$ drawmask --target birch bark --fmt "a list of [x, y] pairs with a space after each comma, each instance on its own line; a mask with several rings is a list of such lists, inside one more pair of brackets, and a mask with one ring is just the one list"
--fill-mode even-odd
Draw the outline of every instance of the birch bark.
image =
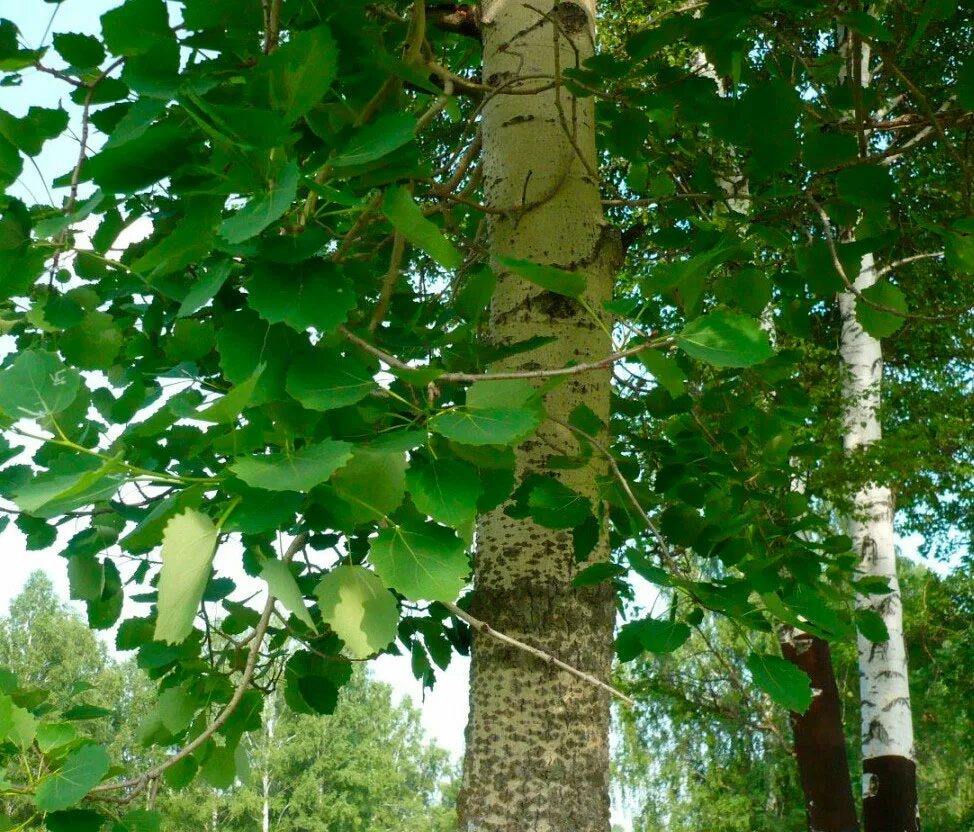
[[[611, 296], [613, 275], [622, 258], [618, 234], [604, 220], [597, 177], [593, 100], [576, 98], [560, 84], [560, 73], [593, 55], [595, 0], [576, 2], [486, 0], [482, 4], [484, 82], [516, 94], [497, 94], [485, 104], [482, 123], [485, 199], [494, 210], [490, 230], [490, 254], [525, 259], [585, 274], [587, 307], [598, 312]], [[458, 806], [462, 832], [606, 832], [609, 828], [609, 703], [605, 692], [484, 635], [474, 634], [464, 779]], [[575, 564], [571, 534], [510, 518], [499, 509], [482, 519], [477, 531], [473, 614], [506, 633], [533, 644], [602, 679], [610, 677], [615, 604], [609, 585], [575, 589], [571, 579], [593, 559], [608, 558], [608, 539], [604, 532], [588, 563]], [[547, 345], [496, 365], [494, 369], [527, 369], [595, 359], [609, 352], [608, 321], [597, 321], [574, 300], [533, 286], [502, 269], [494, 259], [498, 282], [490, 317], [492, 339], [501, 346], [541, 335], [553, 338]], [[596, 503], [599, 469], [596, 464], [575, 470], [548, 471], [548, 457], [578, 450], [572, 433], [550, 421], [516, 451], [518, 474], [549, 473]], [[545, 396], [548, 414], [563, 421], [582, 403], [607, 422], [611, 375], [608, 371], [574, 376]]]
[[[857, 608], [876, 611], [886, 624], [890, 640], [876, 644], [858, 635], [863, 769], [863, 818], [865, 832], [919, 832], [915, 753], [901, 597], [897, 576], [893, 523], [894, 503], [889, 487], [869, 482], [854, 495], [853, 512], [846, 522], [858, 556], [861, 576], [886, 578], [891, 591], [887, 594], [856, 596]], [[842, 292], [838, 299], [842, 322], [840, 351], [844, 374], [844, 448], [850, 456], [882, 438], [879, 410], [881, 402], [883, 363], [881, 342], [863, 330], [856, 317], [856, 298], [853, 292]], [[840, 40], [846, 60], [846, 76], [864, 88], [872, 84], [869, 43], [854, 44], [854, 33], [840, 28]], [[860, 292], [877, 281], [875, 260], [870, 253], [863, 257], [853, 286]]]

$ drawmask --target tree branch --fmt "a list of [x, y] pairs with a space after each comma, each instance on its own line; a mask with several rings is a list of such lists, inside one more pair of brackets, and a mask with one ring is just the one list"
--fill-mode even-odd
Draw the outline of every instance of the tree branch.
[[516, 649], [534, 656], [546, 664], [555, 666], [584, 681], [600, 688], [632, 707], [636, 705], [635, 701], [617, 689], [593, 675], [572, 666], [545, 651], [509, 636], [493, 628], [483, 620], [474, 617], [453, 603], [447, 602], [439, 602], [456, 617], [464, 621], [475, 630], [490, 636], [498, 641]]

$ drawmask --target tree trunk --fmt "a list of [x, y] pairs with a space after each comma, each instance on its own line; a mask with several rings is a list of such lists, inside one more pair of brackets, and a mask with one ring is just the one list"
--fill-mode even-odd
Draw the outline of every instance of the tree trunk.
[[859, 826], [852, 789], [842, 718], [842, 710], [829, 647], [826, 641], [790, 627], [782, 629], [780, 640], [784, 657], [808, 675], [815, 695], [807, 712], [803, 715], [791, 712], [795, 755], [804, 796], [809, 832], [857, 832]]
[[[848, 529], [860, 558], [859, 569], [862, 575], [887, 578], [891, 593], [856, 597], [857, 608], [878, 612], [889, 630], [889, 641], [876, 644], [858, 635], [863, 769], [863, 815], [865, 832], [917, 832], [919, 825], [912, 719], [901, 598], [897, 577], [893, 527], [893, 499], [889, 487], [869, 483], [854, 496], [854, 513], [848, 520]], [[877, 412], [881, 393], [882, 357], [880, 342], [865, 332], [855, 317], [856, 300], [852, 293], [843, 293], [839, 298], [842, 320], [841, 353], [846, 373], [845, 385], [846, 413], [844, 445], [849, 454], [881, 438], [881, 427]], [[873, 256], [865, 256], [855, 286], [861, 290], [876, 282]]]
[[[523, 94], [497, 94], [485, 104], [482, 123], [485, 199], [492, 209], [490, 233], [490, 254], [521, 258], [586, 275], [585, 305], [600, 314], [622, 256], [617, 232], [605, 223], [597, 184], [593, 99], [577, 99], [557, 83], [561, 71], [586, 59], [594, 50], [594, 2], [487, 0], [482, 4], [485, 81]], [[467, 747], [459, 809], [463, 832], [606, 832], [609, 828], [609, 702], [603, 690], [477, 633], [473, 639]], [[571, 579], [588, 563], [576, 564], [571, 534], [509, 517], [501, 509], [483, 517], [477, 531], [474, 613], [492, 625], [604, 680], [611, 672], [614, 601], [609, 585], [574, 589]], [[576, 300], [543, 290], [505, 271], [494, 259], [498, 282], [491, 312], [491, 338], [499, 346], [538, 336], [554, 336], [546, 346], [497, 364], [495, 369], [525, 369], [598, 359], [611, 350], [606, 321], [595, 321]], [[547, 471], [548, 457], [577, 451], [572, 432], [548, 420], [533, 437], [516, 450], [518, 474], [549, 473], [596, 503], [599, 462], [574, 470]], [[565, 421], [581, 403], [607, 422], [611, 376], [608, 370], [571, 377], [545, 396], [548, 414]], [[608, 537], [604, 531], [589, 560], [608, 558]], [[527, 95], [522, 91], [551, 86], [555, 87]]]
[[[854, 494], [852, 515], [848, 519], [848, 530], [860, 559], [859, 569], [862, 576], [887, 578], [891, 593], [856, 597], [857, 608], [877, 612], [886, 624], [890, 640], [876, 644], [858, 635], [863, 769], [863, 818], [865, 832], [915, 832], [919, 831], [917, 788], [911, 707], [901, 599], [897, 577], [893, 523], [894, 505], [890, 488], [871, 482]], [[881, 439], [882, 430], [878, 412], [881, 400], [883, 361], [880, 341], [863, 330], [855, 315], [857, 297], [848, 291], [838, 295], [842, 324], [840, 351], [844, 372], [844, 448], [850, 455]], [[871, 85], [870, 45], [839, 29], [848, 78], [863, 88]], [[877, 278], [873, 254], [864, 255], [854, 285], [859, 292], [874, 284]]]

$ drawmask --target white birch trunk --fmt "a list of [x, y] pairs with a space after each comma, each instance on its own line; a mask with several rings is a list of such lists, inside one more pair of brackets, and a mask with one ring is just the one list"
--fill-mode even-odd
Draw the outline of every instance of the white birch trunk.
[[[915, 753], [901, 597], [897, 578], [893, 520], [894, 506], [890, 488], [871, 482], [854, 494], [852, 515], [847, 518], [848, 531], [859, 557], [860, 576], [886, 578], [892, 592], [888, 594], [856, 596], [857, 608], [874, 611], [882, 618], [889, 632], [889, 641], [876, 644], [858, 635], [860, 683], [864, 826], [867, 832], [913, 832], [918, 831]], [[843, 367], [844, 431], [843, 442], [846, 453], [855, 454], [883, 437], [879, 413], [882, 393], [883, 358], [880, 341], [863, 330], [856, 317], [857, 298], [853, 292], [840, 293], [838, 300], [842, 321], [840, 352]], [[863, 257], [853, 286], [860, 292], [876, 282], [876, 265], [872, 253]], [[861, 44], [857, 79], [863, 88], [871, 84], [870, 50], [868, 43]], [[849, 72], [856, 57], [851, 48], [851, 33], [845, 32], [841, 40]]]

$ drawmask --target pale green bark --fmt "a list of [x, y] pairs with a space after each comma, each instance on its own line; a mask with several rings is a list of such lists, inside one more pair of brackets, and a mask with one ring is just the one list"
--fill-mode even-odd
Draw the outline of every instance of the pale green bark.
[[[606, 832], [609, 828], [608, 767], [609, 701], [600, 689], [482, 635], [474, 636], [470, 711], [460, 815], [463, 832]], [[482, 126], [485, 197], [489, 205], [507, 213], [491, 215], [491, 252], [581, 272], [588, 278], [585, 296], [589, 309], [598, 310], [611, 295], [612, 277], [622, 255], [618, 239], [603, 217], [596, 173], [593, 100], [575, 98], [558, 86], [534, 94], [496, 95], [485, 106]], [[512, 519], [499, 510], [484, 518], [477, 531], [474, 614], [508, 634], [542, 648], [574, 666], [607, 680], [611, 669], [614, 602], [608, 586], [576, 590], [570, 581], [585, 564], [575, 564], [571, 534]], [[484, 82], [522, 91], [548, 86], [565, 69], [593, 54], [594, 4], [489, 0], [483, 4]], [[502, 345], [537, 336], [554, 336], [552, 343], [503, 363], [503, 369], [553, 367], [605, 357], [611, 350], [606, 321], [596, 321], [575, 300], [542, 290], [497, 267], [499, 282], [491, 313], [492, 339]], [[610, 371], [573, 376], [546, 396], [548, 414], [564, 422], [576, 406], [585, 404], [604, 420], [608, 418]], [[546, 473], [549, 456], [575, 453], [578, 446], [570, 431], [550, 421], [517, 450], [518, 474]], [[599, 461], [583, 468], [554, 472], [563, 483], [596, 501]], [[604, 534], [591, 559], [608, 557], [608, 537]]]

